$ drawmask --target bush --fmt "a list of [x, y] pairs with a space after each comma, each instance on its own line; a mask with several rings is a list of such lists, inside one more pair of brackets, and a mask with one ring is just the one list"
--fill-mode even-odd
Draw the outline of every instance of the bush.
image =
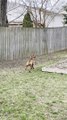
[[29, 13], [26, 13], [25, 17], [24, 15], [23, 23], [23, 27], [33, 27], [32, 21]]

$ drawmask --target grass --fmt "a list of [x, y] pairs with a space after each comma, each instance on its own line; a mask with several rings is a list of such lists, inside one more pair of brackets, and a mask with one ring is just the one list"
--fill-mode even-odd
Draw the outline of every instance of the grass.
[[[41, 69], [42, 65], [38, 67], [30, 73], [26, 72], [28, 71], [23, 71], [18, 68], [16, 69], [8, 69], [8, 68], [0, 70], [0, 120], [67, 120], [67, 75], [63, 75], [59, 74], [51, 73], [42, 72]], [[46, 63], [49, 64], [49, 63], [50, 62]]]

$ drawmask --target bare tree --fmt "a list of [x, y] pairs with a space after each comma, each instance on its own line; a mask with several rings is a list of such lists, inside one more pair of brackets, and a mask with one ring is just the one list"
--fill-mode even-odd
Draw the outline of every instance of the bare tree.
[[27, 7], [27, 11], [32, 15], [32, 17], [35, 27], [39, 27], [37, 26], [42, 27], [46, 26], [45, 25], [45, 17], [44, 19], [46, 12], [45, 13], [46, 9], [46, 4], [48, 4], [48, 0], [38, 0], [40, 1], [36, 0], [20, 0], [22, 1], [22, 5], [23, 4]]
[[[58, 10], [58, 2], [60, 5], [61, 0], [55, 0], [52, 6], [52, 3], [50, 9], [48, 9], [49, 7], [49, 1], [51, 4], [51, 0], [19, 0], [19, 5], [11, 10], [16, 9], [21, 6], [23, 7], [23, 5], [25, 9], [23, 9], [23, 13], [22, 11], [21, 15], [17, 16], [18, 17], [12, 20], [12, 21], [17, 19], [21, 16], [24, 16], [25, 12], [29, 12], [31, 14], [32, 20], [34, 24], [35, 27], [46, 27], [46, 23], [48, 27], [49, 25], [56, 15], [58, 14], [61, 9], [59, 8]], [[54, 10], [57, 9], [57, 12]], [[57, 14], [53, 14], [56, 12]], [[9, 12], [12, 10], [8, 11]]]

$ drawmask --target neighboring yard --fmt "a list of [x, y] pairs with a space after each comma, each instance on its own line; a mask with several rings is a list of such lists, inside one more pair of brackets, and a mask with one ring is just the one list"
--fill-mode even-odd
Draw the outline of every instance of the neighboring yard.
[[[67, 59], [67, 51], [61, 51], [63, 52], [58, 52], [54, 54], [42, 56], [37, 58], [37, 64], [35, 69], [30, 73], [29, 72], [24, 70], [21, 65], [23, 65], [23, 62], [19, 63], [20, 61], [16, 64], [14, 61], [14, 63], [8, 62], [0, 62], [0, 120], [67, 120], [67, 75], [51, 73], [43, 72], [41, 71], [42, 67], [43, 66], [47, 66], [51, 64], [56, 63], [60, 60]], [[25, 64], [25, 61], [24, 62]]]

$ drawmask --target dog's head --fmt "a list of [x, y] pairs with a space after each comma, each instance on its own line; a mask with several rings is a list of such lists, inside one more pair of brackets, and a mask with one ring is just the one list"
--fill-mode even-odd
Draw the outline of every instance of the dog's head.
[[36, 57], [33, 53], [30, 57], [30, 61], [32, 61], [34, 65], [35, 63], [36, 65], [36, 59], [35, 61]]
[[33, 53], [30, 58], [33, 59], [37, 58], [36, 57]]

